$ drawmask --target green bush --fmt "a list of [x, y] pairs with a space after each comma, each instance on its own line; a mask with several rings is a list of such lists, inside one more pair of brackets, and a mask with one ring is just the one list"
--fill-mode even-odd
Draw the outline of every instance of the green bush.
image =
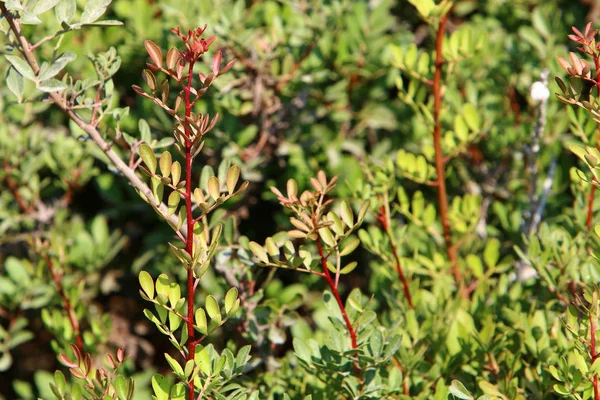
[[592, 23], [582, 28], [598, 9], [588, 1], [353, 0], [295, 1], [0, 0], [2, 55], [0, 97], [0, 399], [449, 399], [600, 399], [597, 339], [600, 273], [597, 187], [600, 181], [599, 127], [600, 49]]

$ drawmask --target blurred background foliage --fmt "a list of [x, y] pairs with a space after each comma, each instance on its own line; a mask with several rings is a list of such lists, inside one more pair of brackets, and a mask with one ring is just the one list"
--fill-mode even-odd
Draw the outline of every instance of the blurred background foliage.
[[[352, 201], [371, 199], [373, 207], [359, 234], [363, 246], [353, 256], [359, 267], [341, 281], [347, 295], [353, 287], [361, 290], [382, 331], [403, 337], [394, 363], [388, 361], [380, 373], [387, 387], [363, 398], [447, 398], [450, 381], [455, 378], [474, 391], [505, 399], [590, 398], [589, 361], [576, 362], [583, 353], [560, 322], [567, 310], [555, 293], [569, 293], [571, 285], [600, 281], [600, 266], [593, 253], [600, 243], [586, 225], [589, 184], [579, 180], [574, 171], [578, 159], [567, 150], [572, 143], [595, 143], [597, 126], [585, 112], [565, 107], [552, 95], [548, 101], [546, 126], [537, 157], [539, 187], [550, 174], [551, 186], [539, 232], [529, 239], [522, 227], [531, 212], [531, 177], [525, 170], [539, 107], [528, 93], [546, 67], [550, 72], [550, 92], [559, 90], [551, 77], [563, 75], [554, 59], [570, 50], [565, 35], [600, 16], [600, 7], [592, 0], [458, 0], [450, 12], [445, 58], [450, 61], [444, 78], [443, 126], [453, 233], [459, 245], [460, 267], [473, 291], [468, 301], [454, 291], [436, 210], [436, 189], [426, 184], [434, 179], [430, 88], [424, 82], [432, 76], [435, 32], [408, 1], [398, 0], [236, 0], [113, 0], [103, 19], [123, 21], [123, 26], [91, 28], [69, 32], [37, 48], [40, 59], [52, 59], [57, 48], [77, 54], [66, 70], [77, 79], [95, 78], [96, 71], [88, 56], [114, 49], [121, 62], [112, 79], [114, 88], [110, 102], [127, 110], [102, 122], [100, 129], [110, 139], [117, 128], [134, 139], [117, 141], [114, 148], [127, 160], [131, 141], [141, 139], [168, 147], [172, 125], [166, 113], [135, 94], [130, 85], [141, 83], [140, 73], [148, 60], [143, 41], [149, 38], [165, 50], [176, 44], [170, 28], [205, 26], [218, 37], [211, 48], [223, 50], [226, 60], [237, 57], [237, 63], [196, 106], [199, 112], [219, 113], [221, 119], [203, 149], [201, 161], [224, 174], [229, 164], [237, 164], [250, 187], [212, 218], [225, 223], [225, 247], [250, 240], [259, 242], [289, 226], [289, 213], [279, 206], [269, 186], [283, 187], [291, 177], [304, 189], [319, 168], [339, 177], [335, 197]], [[5, 81], [0, 82], [0, 325], [0, 396], [9, 399], [53, 398], [48, 383], [59, 366], [54, 353], [64, 351], [74, 338], [43, 256], [49, 252], [58, 257], [65, 286], [83, 330], [86, 349], [100, 355], [125, 345], [127, 374], [136, 377], [136, 399], [149, 399], [151, 374], [169, 369], [162, 356], [170, 345], [143, 316], [136, 275], [143, 268], [155, 276], [164, 272], [183, 281], [185, 273], [167, 247], [172, 234], [76, 126], [47, 101], [17, 103]], [[311, 276], [292, 271], [274, 272], [228, 257], [225, 249], [215, 271], [203, 276], [201, 293], [224, 295], [226, 271], [234, 271], [244, 300], [242, 313], [214, 336], [215, 347], [236, 349], [251, 343], [253, 359], [240, 381], [264, 398], [329, 398], [320, 375], [307, 372], [292, 353], [292, 338], [326, 340], [331, 327], [320, 284]], [[393, 232], [415, 301], [415, 309], [409, 308], [390, 262], [390, 244], [375, 217], [382, 192], [393, 212]], [[23, 31], [34, 43], [61, 28], [52, 12], [40, 15], [43, 24], [26, 26]], [[35, 85], [25, 83], [25, 97], [34, 97]], [[9, 64], [2, 57], [0, 72], [5, 77]], [[1, 36], [3, 53], [12, 50]], [[203, 180], [200, 165], [193, 178]], [[87, 2], [76, 0], [80, 11]]]

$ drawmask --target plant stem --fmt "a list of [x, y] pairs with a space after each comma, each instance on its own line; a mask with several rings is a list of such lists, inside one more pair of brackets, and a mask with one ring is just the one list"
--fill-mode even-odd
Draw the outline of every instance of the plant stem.
[[[191, 174], [192, 173], [191, 134], [189, 127], [185, 125], [185, 149], [186, 189], [185, 194], [187, 231], [186, 242], [186, 251], [192, 260], [194, 256], [193, 228], [194, 222], [192, 212], [192, 197]], [[186, 321], [188, 332], [188, 348], [187, 361], [194, 359], [196, 343], [194, 339], [195, 333], [193, 324], [194, 316], [194, 273], [191, 267], [187, 270], [187, 317]], [[191, 116], [191, 106], [190, 95], [193, 79], [193, 73], [194, 61], [189, 61], [189, 68], [186, 86], [184, 87], [185, 97], [185, 113], [187, 119]], [[192, 379], [188, 384], [188, 400], [194, 400], [194, 380]]]
[[52, 261], [47, 255], [41, 255], [46, 263], [60, 295], [63, 301], [63, 305], [68, 317], [76, 339], [78, 349], [83, 353], [84, 351], [84, 345], [79, 326], [79, 322], [67, 296], [66, 296], [61, 280], [61, 278], [54, 268]]
[[[315, 230], [317, 236], [316, 241], [320, 258], [323, 271], [323, 275], [337, 303], [348, 330], [351, 340], [352, 349], [357, 349], [357, 343], [356, 332], [354, 329], [346, 312], [345, 307], [340, 297], [339, 292], [335, 284], [327, 267], [327, 262], [322, 246], [320, 237], [317, 230]], [[315, 219], [314, 224], [316, 228], [317, 222]]]
[[[596, 348], [596, 315], [592, 315], [590, 312], [589, 316], [590, 326], [590, 344], [591, 362], [592, 366], [594, 362], [597, 359], [598, 355]], [[594, 400], [600, 400], [600, 388], [597, 374], [594, 374], [592, 381], [593, 385], [594, 395]]]
[[444, 167], [445, 163], [441, 145], [441, 128], [440, 113], [442, 101], [442, 89], [441, 85], [442, 75], [442, 70], [444, 63], [442, 52], [443, 46], [444, 33], [448, 15], [446, 13], [440, 20], [436, 38], [435, 48], [436, 52], [434, 77], [433, 84], [434, 108], [433, 112], [435, 125], [433, 135], [435, 154], [435, 165], [437, 176], [437, 184], [438, 204], [446, 247], [447, 253], [451, 263], [451, 270], [457, 285], [462, 285], [462, 277], [458, 265], [458, 261], [457, 250], [453, 243], [451, 233], [451, 227], [448, 215], [448, 198], [446, 188]]
[[407, 299], [410, 308], [414, 308], [410, 291], [408, 281], [403, 272], [400, 259], [398, 253], [398, 251], [393, 234], [391, 230], [391, 224], [389, 211], [389, 207], [386, 200], [385, 204], [381, 204], [379, 219], [386, 234], [390, 240], [390, 244], [391, 250], [393, 254], [395, 262], [395, 268], [403, 286], [404, 295]]

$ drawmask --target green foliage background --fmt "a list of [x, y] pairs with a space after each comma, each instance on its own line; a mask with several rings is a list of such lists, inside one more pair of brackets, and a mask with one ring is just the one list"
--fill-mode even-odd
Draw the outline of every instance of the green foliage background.
[[[407, 0], [266, 1], [218, 0], [113, 0], [102, 19], [122, 21], [124, 26], [92, 27], [67, 33], [37, 48], [39, 59], [52, 60], [57, 53], [72, 52], [77, 56], [65, 69], [75, 79], [94, 79], [96, 72], [87, 54], [117, 56], [110, 100], [114, 107], [128, 107], [103, 119], [99, 130], [110, 140], [119, 126], [125, 135], [114, 147], [126, 161], [130, 156], [129, 144], [139, 138], [163, 149], [172, 144], [172, 124], [166, 113], [133, 92], [131, 84], [142, 85], [140, 74], [149, 60], [143, 42], [148, 38], [165, 50], [177, 44], [169, 29], [209, 25], [207, 32], [218, 36], [211, 50], [223, 49], [224, 59], [239, 58], [232, 70], [218, 80], [195, 108], [222, 116], [207, 140], [193, 179], [207, 181], [206, 164], [223, 178], [230, 164], [237, 164], [250, 187], [210, 218], [224, 224], [223, 248], [214, 268], [200, 280], [200, 297], [225, 297], [227, 274], [234, 274], [245, 299], [240, 313], [210, 337], [215, 348], [236, 352], [249, 343], [252, 359], [235, 382], [261, 398], [348, 398], [447, 399], [451, 380], [458, 379], [473, 392], [503, 399], [593, 398], [590, 378], [600, 366], [591, 362], [585, 340], [588, 328], [580, 310], [569, 309], [555, 293], [567, 298], [587, 284], [600, 282], [600, 265], [594, 254], [600, 243], [586, 225], [589, 182], [580, 180], [574, 168], [584, 166], [568, 149], [573, 143], [594, 143], [597, 126], [586, 112], [562, 105], [552, 94], [548, 102], [546, 126], [537, 158], [539, 189], [552, 169], [552, 184], [538, 233], [523, 236], [523, 223], [531, 213], [531, 175], [527, 173], [527, 155], [539, 110], [528, 91], [546, 67], [550, 72], [550, 92], [559, 91], [552, 77], [565, 75], [554, 59], [571, 51], [566, 37], [573, 25], [580, 28], [596, 14], [589, 2], [569, 0], [456, 1], [450, 15], [447, 46], [442, 117], [453, 237], [459, 245], [459, 265], [472, 292], [467, 300], [460, 296], [451, 275], [437, 209], [436, 188], [425, 184], [434, 179], [430, 88], [423, 81], [432, 77], [435, 31]], [[82, 321], [85, 345], [99, 360], [122, 345], [130, 357], [123, 368], [136, 382], [135, 400], [151, 398], [151, 375], [170, 371], [162, 353], [171, 352], [170, 344], [144, 316], [137, 277], [142, 268], [156, 278], [161, 272], [182, 283], [186, 274], [167, 246], [174, 234], [137, 195], [84, 133], [48, 102], [17, 102], [6, 79], [0, 85], [0, 399], [54, 398], [49, 386], [54, 370], [62, 367], [54, 354], [66, 351], [73, 335], [61, 310], [61, 300], [31, 236], [48, 239], [64, 273], [64, 284]], [[289, 212], [279, 205], [269, 186], [284, 187], [291, 177], [304, 189], [319, 169], [338, 177], [334, 209], [345, 199], [357, 210], [361, 200], [370, 200], [372, 207], [357, 235], [363, 244], [347, 260], [359, 262], [354, 272], [342, 277], [341, 288], [356, 315], [373, 312], [373, 329], [363, 334], [373, 376], [368, 390], [351, 380], [351, 364], [337, 358], [330, 342], [344, 342], [344, 330], [327, 318], [338, 313], [325, 285], [313, 275], [262, 268], [254, 262], [229, 257], [228, 248], [264, 241], [280, 230], [290, 230]], [[409, 308], [393, 267], [390, 241], [376, 219], [382, 192], [393, 214], [392, 228], [416, 308]], [[53, 11], [39, 15], [42, 24], [24, 26], [24, 34], [35, 42], [60, 29]], [[24, 98], [41, 98], [33, 83], [25, 81]], [[0, 38], [4, 55], [16, 54], [3, 34]], [[0, 73], [6, 77], [10, 65], [2, 55]], [[26, 213], [15, 197], [15, 189], [31, 209]], [[78, 15], [87, 2], [77, 0]], [[0, 20], [1, 31], [7, 32], [6, 20]]]

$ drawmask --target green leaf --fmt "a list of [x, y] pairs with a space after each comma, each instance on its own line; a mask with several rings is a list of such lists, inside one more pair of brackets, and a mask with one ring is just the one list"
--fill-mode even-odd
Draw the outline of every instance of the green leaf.
[[16, 70], [19, 73], [24, 77], [30, 80], [36, 81], [35, 75], [33, 71], [27, 62], [23, 59], [17, 56], [11, 55], [5, 55], [6, 58]]
[[206, 297], [205, 307], [207, 312], [210, 318], [212, 319], [220, 317], [220, 308], [217, 301], [214, 296], [210, 295]]
[[65, 23], [70, 23], [75, 13], [76, 9], [76, 0], [60, 0], [60, 2], [56, 5], [55, 10], [56, 18], [60, 24]]
[[6, 82], [9, 89], [17, 98], [18, 102], [21, 103], [23, 99], [24, 89], [24, 81], [23, 77], [15, 68], [11, 66], [8, 70]]
[[321, 239], [322, 239], [324, 243], [331, 247], [335, 247], [336, 246], [336, 242], [333, 235], [331, 231], [328, 227], [324, 227], [319, 229], [319, 235]]
[[171, 174], [172, 184], [176, 186], [177, 186], [181, 177], [181, 164], [177, 161], [175, 161], [171, 166]]
[[150, 299], [154, 299], [154, 284], [153, 280], [151, 276], [148, 272], [144, 271], [141, 271], [139, 275], [139, 281], [141, 286], [143, 290]]
[[467, 400], [474, 400], [474, 398], [461, 382], [456, 380], [453, 380], [449, 388], [450, 393], [456, 397], [460, 399]]
[[267, 253], [263, 247], [257, 243], [253, 241], [249, 243], [249, 248], [254, 255], [262, 262], [266, 264], [269, 262]]
[[56, 389], [60, 395], [64, 395], [65, 394], [66, 386], [66, 380], [62, 372], [57, 370], [54, 374], [54, 382]]
[[160, 158], [159, 163], [161, 174], [162, 176], [167, 177], [170, 175], [171, 171], [172, 161], [172, 157], [170, 152], [166, 151], [161, 154]]
[[237, 301], [238, 292], [237, 288], [233, 287], [231, 288], [230, 288], [226, 294], [225, 299], [225, 311], [228, 316], [230, 312], [233, 308], [235, 304], [236, 299]]
[[354, 237], [345, 241], [341, 251], [340, 252], [340, 256], [345, 256], [351, 253], [359, 246], [360, 242], [359, 238]]
[[102, 16], [106, 10], [106, 9], [112, 0], [88, 0], [86, 3], [80, 20], [82, 24], [88, 24], [92, 23]]
[[220, 197], [220, 185], [217, 177], [213, 176], [211, 176], [208, 180], [207, 187], [208, 185], [208, 192], [211, 197], [215, 200]]
[[486, 245], [483, 256], [485, 262], [489, 269], [497, 265], [499, 259], [500, 249], [500, 243], [498, 239], [494, 238], [489, 239]]
[[61, 91], [66, 89], [67, 85], [64, 83], [56, 79], [48, 79], [37, 84], [37, 89], [43, 92], [50, 93]]
[[355, 269], [358, 264], [358, 262], [354, 261], [352, 261], [340, 270], [340, 274], [347, 274], [351, 272]]
[[156, 291], [158, 295], [161, 295], [168, 296], [170, 288], [170, 284], [169, 279], [167, 275], [163, 273], [158, 276], [156, 283]]
[[206, 314], [204, 310], [205, 309], [199, 308], [195, 311], [195, 324], [200, 332], [201, 333], [205, 335], [208, 334], [208, 324]]
[[55, 7], [59, 0], [38, 0], [37, 2], [31, 3], [29, 4], [34, 4], [32, 8], [27, 11], [31, 12], [34, 15], [39, 15], [46, 12]]
[[349, 228], [354, 226], [354, 217], [352, 209], [348, 203], [344, 201], [341, 205], [340, 211], [342, 219], [346, 224]]
[[463, 116], [466, 123], [470, 129], [474, 132], [479, 132], [481, 128], [481, 123], [480, 118], [476, 109], [474, 105], [470, 103], [466, 103], [463, 108]]
[[44, 71], [43, 74], [40, 74], [39, 79], [43, 81], [50, 79], [59, 74], [59, 73], [69, 62], [74, 61], [77, 57], [75, 53], [71, 52], [65, 52], [54, 61], [51, 66]]
[[184, 376], [184, 372], [180, 364], [173, 358], [167, 353], [165, 353], [165, 357], [168, 363], [175, 374], [183, 378]]
[[170, 216], [174, 214], [178, 207], [181, 199], [181, 196], [178, 191], [172, 191], [169, 196], [168, 199], [168, 206], [167, 215]]
[[140, 145], [139, 149], [138, 149], [140, 156], [150, 172], [155, 175], [157, 164], [157, 160], [153, 150], [150, 146], [144, 143], [144, 144]]
[[240, 168], [236, 165], [234, 165], [229, 168], [229, 170], [227, 174], [226, 183], [227, 189], [230, 194], [234, 192], [236, 186], [240, 176]]
[[127, 400], [128, 396], [127, 395], [129, 390], [128, 383], [125, 377], [121, 375], [117, 375], [114, 386], [115, 388], [116, 393], [120, 400]]

